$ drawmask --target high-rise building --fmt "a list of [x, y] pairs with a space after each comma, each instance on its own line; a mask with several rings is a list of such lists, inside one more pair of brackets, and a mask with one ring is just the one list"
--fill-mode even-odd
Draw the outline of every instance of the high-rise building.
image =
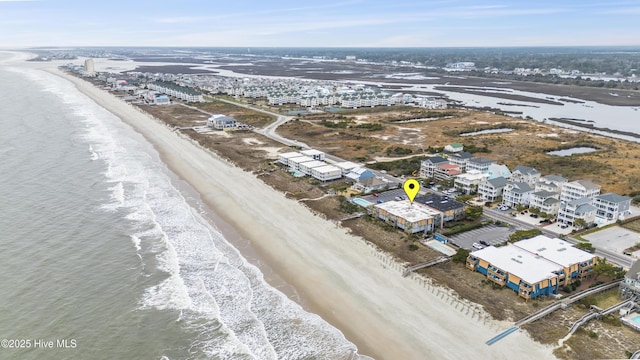
[[88, 74], [92, 76], [96, 75], [95, 74], [95, 69], [93, 59], [90, 58], [85, 60], [85, 69]]

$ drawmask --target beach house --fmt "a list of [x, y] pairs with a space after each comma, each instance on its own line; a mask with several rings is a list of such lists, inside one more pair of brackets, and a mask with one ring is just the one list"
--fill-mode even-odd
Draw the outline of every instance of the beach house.
[[207, 121], [207, 126], [216, 129], [220, 130], [237, 127], [237, 122], [235, 118], [221, 114], [213, 114]]

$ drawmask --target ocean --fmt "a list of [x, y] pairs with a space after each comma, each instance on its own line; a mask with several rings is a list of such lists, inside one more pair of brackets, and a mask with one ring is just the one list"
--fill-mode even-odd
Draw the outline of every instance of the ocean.
[[352, 359], [363, 358], [341, 332], [318, 316], [308, 312], [266, 281], [262, 272], [248, 261], [218, 230], [196, 193], [167, 168], [152, 145], [130, 127], [75, 89], [71, 83], [44, 71], [0, 63], [0, 262], [2, 269], [0, 300], [0, 359]]

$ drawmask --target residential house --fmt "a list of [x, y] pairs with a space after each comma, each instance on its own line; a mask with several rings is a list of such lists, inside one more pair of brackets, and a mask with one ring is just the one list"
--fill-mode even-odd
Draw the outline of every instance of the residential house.
[[514, 169], [511, 175], [511, 180], [515, 182], [523, 182], [528, 184], [533, 187], [534, 187], [540, 178], [542, 174], [537, 170], [533, 168], [521, 165], [517, 165]]
[[504, 187], [505, 187], [508, 181], [505, 177], [496, 177], [498, 178], [488, 179], [483, 181], [478, 184], [478, 192], [485, 201], [496, 202], [498, 198], [502, 196]]
[[561, 190], [560, 196], [560, 200], [565, 202], [569, 202], [573, 200], [584, 198], [594, 199], [598, 195], [600, 194], [600, 186], [588, 180], [576, 180], [576, 181], [564, 183]]
[[454, 153], [449, 155], [447, 158], [450, 163], [458, 166], [461, 172], [465, 172], [466, 170], [466, 166], [469, 159], [473, 158], [473, 156], [470, 152], [462, 152]]
[[466, 164], [466, 172], [468, 172], [472, 170], [476, 170], [482, 173], [488, 173], [489, 171], [489, 165], [497, 163], [495, 162], [497, 161], [482, 157], [475, 157], [470, 159], [469, 159]]
[[528, 205], [529, 203], [530, 194], [533, 192], [533, 188], [526, 183], [522, 182], [508, 182], [505, 186], [503, 190], [503, 196], [502, 203], [506, 206], [514, 208], [520, 205]]
[[229, 128], [233, 128], [237, 127], [237, 123], [236, 119], [230, 116], [219, 114], [213, 114], [207, 121], [207, 126], [220, 130]]
[[439, 156], [433, 156], [425, 159], [421, 162], [420, 173], [420, 177], [427, 178], [433, 178], [435, 174], [435, 170], [438, 165], [442, 164], [449, 163], [449, 161]]
[[376, 191], [381, 191], [398, 187], [399, 183], [391, 182], [386, 179], [379, 177], [375, 176], [373, 177], [368, 177], [353, 184], [351, 188], [362, 193], [367, 194]]
[[462, 193], [467, 195], [474, 194], [478, 191], [478, 187], [479, 183], [483, 181], [488, 179], [489, 175], [485, 173], [482, 173], [476, 170], [472, 170], [465, 173], [459, 175], [455, 177], [454, 184], [456, 190]]
[[623, 298], [627, 299], [633, 297], [640, 298], [640, 260], [636, 260], [632, 265], [625, 275], [623, 282], [620, 285], [620, 292]]
[[627, 196], [623, 196], [613, 193], [606, 193], [595, 197], [593, 204], [596, 209], [596, 217], [606, 222], [614, 222], [623, 218], [630, 213], [631, 198]]
[[576, 224], [576, 220], [581, 219], [585, 222], [587, 226], [593, 224], [595, 220], [596, 208], [592, 204], [593, 199], [585, 197], [573, 200], [570, 201], [561, 205], [557, 218], [558, 222], [572, 226]]
[[434, 171], [434, 179], [438, 181], [449, 181], [453, 179], [462, 173], [457, 165], [448, 163], [443, 163], [438, 165]]
[[365, 167], [357, 167], [352, 169], [351, 170], [351, 171], [345, 175], [345, 177], [356, 182], [361, 181], [367, 178], [377, 176], [373, 172]]
[[493, 178], [503, 177], [509, 179], [511, 178], [511, 172], [506, 165], [498, 164], [492, 163], [494, 164], [490, 164], [487, 172], [489, 180], [490, 179], [495, 179]]
[[560, 194], [563, 184], [569, 181], [563, 177], [554, 175], [549, 175], [540, 178], [535, 185], [535, 191], [545, 190], [551, 192], [555, 192]]
[[543, 212], [548, 214], [557, 215], [561, 205], [561, 201], [559, 199], [559, 194], [556, 192], [552, 192], [544, 190], [540, 190], [534, 192], [530, 194], [529, 203], [530, 208], [535, 208]]
[[462, 152], [464, 148], [462, 143], [452, 143], [450, 144], [449, 144], [444, 147], [444, 151], [451, 153], [455, 153]]

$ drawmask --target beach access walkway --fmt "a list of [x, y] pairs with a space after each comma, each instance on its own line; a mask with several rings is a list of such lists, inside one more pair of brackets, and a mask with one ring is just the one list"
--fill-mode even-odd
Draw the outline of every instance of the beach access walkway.
[[517, 330], [522, 326], [535, 321], [550, 314], [555, 311], [566, 307], [571, 304], [587, 296], [596, 294], [616, 287], [622, 282], [622, 278], [617, 280], [582, 291], [552, 304], [534, 313], [529, 315], [515, 323], [514, 326], [504, 331], [486, 342], [487, 345], [491, 345]]

